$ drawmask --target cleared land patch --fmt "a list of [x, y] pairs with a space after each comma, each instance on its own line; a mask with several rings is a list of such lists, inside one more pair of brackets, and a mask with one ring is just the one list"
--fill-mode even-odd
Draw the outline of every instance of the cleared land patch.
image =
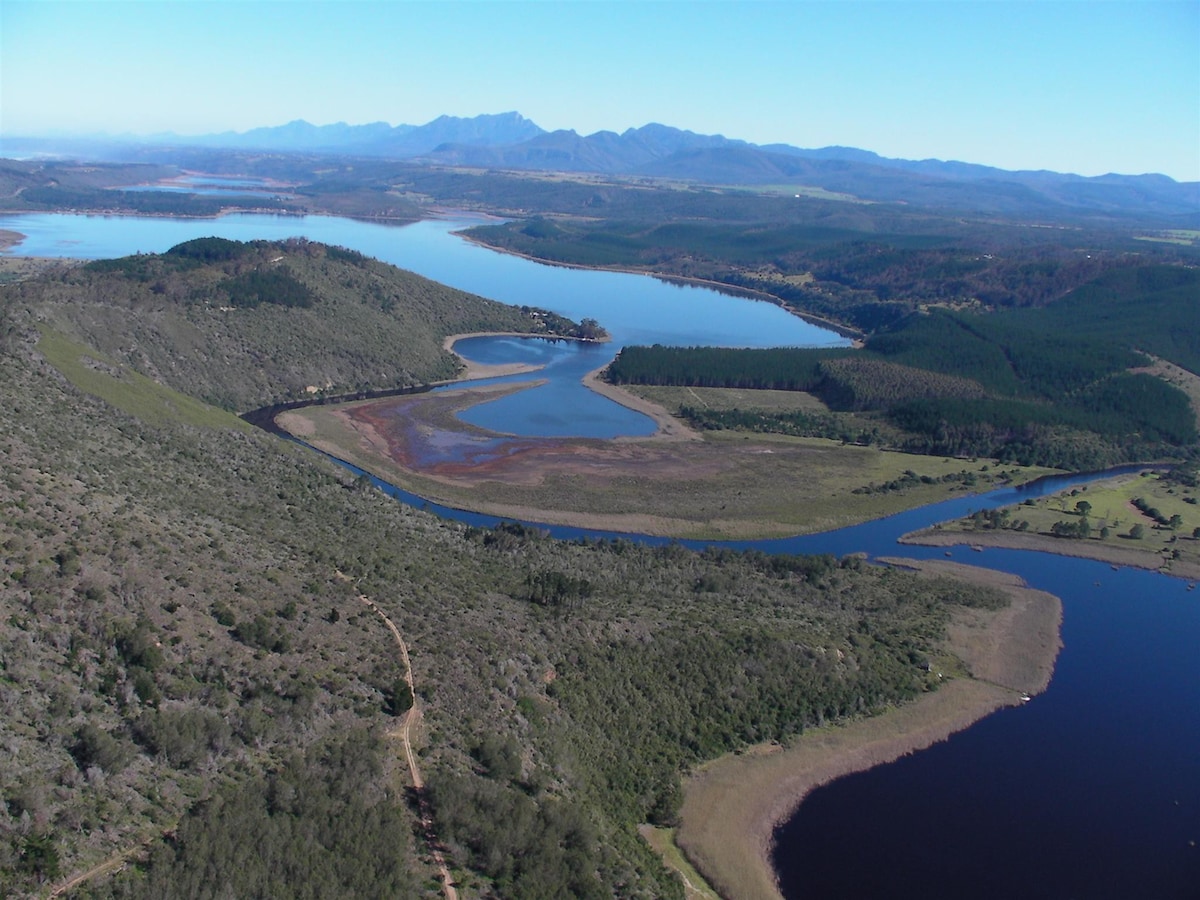
[[[1115, 564], [1154, 569], [1189, 578], [1200, 577], [1200, 488], [1160, 473], [1148, 472], [1096, 482], [1019, 505], [946, 523], [904, 537], [905, 542], [932, 545], [965, 543], [1032, 549], [1109, 561]], [[1086, 535], [1080, 527], [1086, 521]]]
[[249, 431], [253, 428], [234, 415], [171, 389], [55, 331], [44, 329], [37, 346], [46, 359], [80, 390], [102, 399], [124, 412], [153, 424], [181, 423], [198, 427], [221, 428]]

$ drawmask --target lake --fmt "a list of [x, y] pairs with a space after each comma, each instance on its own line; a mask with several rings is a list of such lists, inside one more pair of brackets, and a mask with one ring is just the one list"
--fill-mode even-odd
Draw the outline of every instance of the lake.
[[[1200, 595], [1182, 581], [1153, 573], [1040, 553], [959, 547], [949, 551], [956, 560], [1014, 573], [1064, 599], [1063, 649], [1049, 690], [1018, 708], [1003, 710], [933, 748], [818, 789], [779, 832], [775, 862], [787, 897], [1199, 898], [1200, 889]], [[509, 302], [544, 307], [574, 318], [595, 317], [613, 333], [613, 344], [595, 347], [506, 339], [474, 339], [460, 349], [481, 361], [525, 360], [547, 364], [548, 393], [518, 403], [524, 413], [490, 404], [472, 411], [491, 426], [529, 434], [634, 433], [644, 424], [603, 404], [577, 411], [578, 378], [628, 343], [719, 344], [728, 346], [843, 345], [844, 340], [769, 305], [636, 276], [545, 266], [488, 251], [451, 235], [470, 220], [433, 221], [397, 228], [333, 218], [233, 215], [213, 221], [36, 215], [0, 217], [0, 227], [30, 236], [12, 252], [27, 255], [99, 257], [161, 251], [190, 238], [213, 235], [243, 240], [300, 236], [346, 246], [466, 290]], [[1009, 503], [1087, 479], [1076, 477], [953, 500], [840, 531], [783, 540], [732, 544], [777, 552], [821, 552], [944, 558], [944, 548], [896, 547], [896, 536], [926, 524]], [[427, 504], [419, 497], [390, 489], [398, 499], [480, 525], [494, 519]], [[552, 527], [551, 533], [568, 540], [589, 534], [579, 529]]]

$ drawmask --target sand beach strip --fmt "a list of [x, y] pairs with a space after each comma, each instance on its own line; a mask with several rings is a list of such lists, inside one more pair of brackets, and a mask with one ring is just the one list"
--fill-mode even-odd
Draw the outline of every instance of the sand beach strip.
[[780, 896], [770, 859], [775, 826], [789, 818], [809, 791], [842, 776], [883, 764], [941, 741], [1001, 707], [1020, 704], [1023, 697], [1041, 692], [1049, 682], [1060, 645], [1061, 603], [1052, 595], [1028, 589], [1014, 576], [947, 562], [922, 562], [894, 559], [884, 561], [936, 575], [952, 575], [999, 587], [1013, 599], [1009, 607], [993, 612], [971, 609], [956, 610], [947, 636], [950, 649], [965, 662], [972, 677], [953, 679], [934, 692], [877, 716], [806, 732], [790, 746], [766, 745], [726, 756], [704, 766], [687, 781], [677, 842], [691, 863], [726, 900], [778, 900]]

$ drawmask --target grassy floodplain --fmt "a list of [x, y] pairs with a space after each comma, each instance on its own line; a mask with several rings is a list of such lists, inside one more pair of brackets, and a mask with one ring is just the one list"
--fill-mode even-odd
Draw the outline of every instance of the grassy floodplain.
[[[517, 442], [519, 449], [493, 462], [466, 467], [425, 464], [407, 449], [416, 435], [466, 438], [488, 434], [456, 420], [453, 413], [495, 397], [494, 388], [460, 390], [336, 406], [316, 406], [290, 412], [278, 420], [291, 433], [390, 482], [435, 501], [506, 517], [591, 528], [699, 539], [742, 539], [783, 536], [838, 528], [1003, 483], [1023, 483], [1052, 471], [1041, 467], [999, 466], [992, 460], [920, 456], [824, 439], [727, 432], [688, 433], [678, 425], [671, 435], [640, 440], [566, 440]], [[816, 399], [793, 392], [797, 404], [817, 403]]]
[[[1028, 548], [1162, 571], [1192, 579], [1200, 578], [1200, 489], [1163, 473], [1148, 471], [1097, 482], [996, 512], [1006, 515], [1001, 528], [991, 524], [985, 516], [973, 517], [947, 523], [906, 536], [906, 542], [933, 545], [969, 542], [980, 545]], [[1064, 532], [1063, 524], [1077, 528], [1086, 519], [1088, 523], [1087, 537], [1054, 534], [1055, 527]], [[1177, 525], [1168, 524], [1177, 516]]]

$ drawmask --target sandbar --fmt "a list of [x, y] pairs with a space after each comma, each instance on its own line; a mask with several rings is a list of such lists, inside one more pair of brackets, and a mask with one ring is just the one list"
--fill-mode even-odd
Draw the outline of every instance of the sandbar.
[[767, 744], [721, 758], [700, 768], [686, 783], [677, 842], [692, 864], [726, 900], [779, 900], [781, 896], [770, 861], [775, 827], [790, 817], [808, 792], [841, 776], [880, 765], [939, 742], [1002, 707], [1019, 704], [1047, 687], [1060, 646], [1061, 602], [1054, 596], [1027, 588], [1015, 576], [951, 563], [887, 560], [935, 575], [952, 575], [997, 586], [1010, 595], [1012, 603], [1003, 610], [988, 612], [972, 609], [955, 610], [948, 633], [948, 647], [965, 662], [972, 677], [952, 679], [936, 691], [874, 717], [808, 731], [788, 747]]
[[479, 337], [505, 337], [510, 336], [526, 338], [547, 337], [551, 336], [514, 332], [498, 332], [482, 332], [450, 335], [443, 340], [443, 348], [448, 352], [454, 353], [463, 364], [464, 368], [453, 381], [454, 382], [521, 374], [537, 371], [543, 367], [525, 363], [487, 364], [475, 362], [455, 352], [453, 348], [455, 343], [464, 339]]
[[[700, 434], [685, 424], [683, 420], [673, 415], [660, 405], [640, 397], [618, 386], [605, 381], [601, 376], [607, 366], [595, 369], [583, 378], [583, 383], [591, 390], [618, 404], [647, 416], [655, 422], [657, 430], [652, 439], [658, 441], [702, 441]], [[647, 438], [616, 438], [615, 441], [645, 441]]]

